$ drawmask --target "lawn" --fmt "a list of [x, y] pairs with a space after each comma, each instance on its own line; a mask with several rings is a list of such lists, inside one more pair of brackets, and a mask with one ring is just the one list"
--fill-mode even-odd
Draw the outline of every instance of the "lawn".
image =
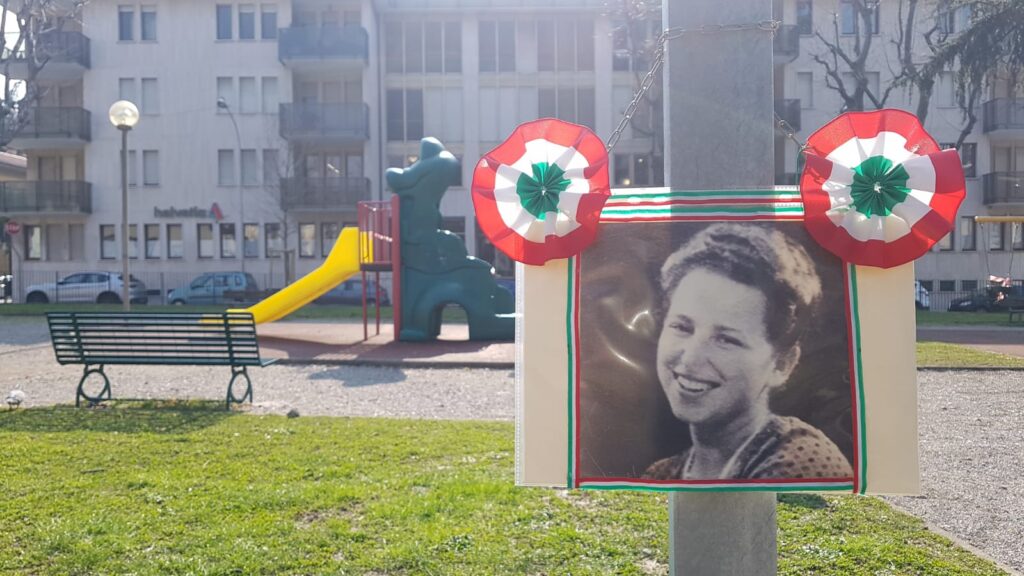
[[917, 366], [924, 367], [962, 368], [968, 367], [1003, 368], [1024, 368], [1024, 358], [990, 352], [976, 350], [965, 346], [938, 342], [917, 342]]
[[918, 326], [1002, 326], [1024, 328], [1024, 323], [1019, 321], [1011, 323], [1007, 312], [945, 312], [923, 311], [918, 310], [916, 314]]
[[[561, 491], [513, 486], [513, 426], [503, 423], [257, 416], [223, 412], [217, 403], [114, 404], [104, 409], [47, 408], [0, 413], [0, 445], [4, 446], [0, 497], [0, 574], [566, 574], [666, 574], [667, 516], [664, 494]], [[836, 575], [900, 574], [997, 575], [1000, 570], [928, 531], [920, 521], [870, 497], [795, 495], [779, 498], [780, 573]]]

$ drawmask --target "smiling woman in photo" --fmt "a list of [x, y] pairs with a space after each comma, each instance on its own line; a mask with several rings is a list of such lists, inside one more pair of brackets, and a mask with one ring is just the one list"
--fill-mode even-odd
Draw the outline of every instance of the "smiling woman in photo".
[[665, 260], [659, 280], [663, 294], [662, 321], [657, 347], [657, 376], [674, 417], [689, 425], [691, 447], [676, 455], [656, 461], [648, 467], [644, 476], [651, 479], [719, 479], [844, 478], [853, 475], [850, 465], [838, 447], [819, 430], [797, 418], [772, 413], [769, 402], [772, 392], [784, 387], [801, 359], [801, 340], [822, 296], [822, 283], [806, 250], [780, 231], [755, 225], [722, 223], [706, 227]]

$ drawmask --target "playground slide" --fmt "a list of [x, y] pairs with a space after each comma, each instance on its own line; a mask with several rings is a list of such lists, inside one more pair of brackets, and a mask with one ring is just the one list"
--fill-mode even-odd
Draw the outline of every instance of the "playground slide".
[[251, 312], [256, 323], [272, 322], [284, 317], [319, 297], [361, 270], [359, 260], [359, 229], [354, 227], [346, 227], [342, 231], [324, 263], [316, 269], [285, 288], [245, 310], [232, 310]]

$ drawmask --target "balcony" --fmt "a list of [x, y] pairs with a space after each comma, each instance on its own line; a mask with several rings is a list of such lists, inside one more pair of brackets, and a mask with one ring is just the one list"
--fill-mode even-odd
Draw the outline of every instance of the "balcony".
[[796, 25], [784, 25], [779, 27], [773, 39], [773, 48], [774, 64], [778, 66], [787, 64], [793, 61], [799, 56], [800, 35]]
[[286, 140], [309, 143], [337, 144], [362, 142], [369, 139], [369, 110], [367, 105], [362, 103], [351, 104], [345, 103], [302, 103], [298, 104], [281, 104], [279, 117], [280, 135]]
[[81, 148], [91, 140], [90, 113], [83, 108], [59, 107], [31, 107], [14, 111], [5, 118], [0, 129], [0, 142], [4, 142], [8, 147], [20, 150]]
[[791, 126], [794, 131], [801, 131], [801, 105], [799, 99], [779, 99], [775, 101], [775, 112], [779, 117], [787, 122]]
[[1017, 131], [1017, 136], [1024, 136], [1024, 98], [997, 98], [984, 103], [983, 108], [983, 131], [987, 133], [1010, 130]]
[[294, 178], [282, 178], [281, 183], [281, 205], [284, 210], [312, 210], [355, 211], [357, 202], [370, 200], [370, 183], [368, 178], [360, 177], [347, 177], [313, 178], [298, 177]]
[[0, 183], [0, 213], [7, 215], [22, 214], [61, 214], [82, 215], [91, 213], [91, 183], [81, 181], [8, 181]]
[[[38, 63], [45, 60], [35, 79], [46, 81], [65, 81], [81, 78], [85, 71], [91, 67], [90, 39], [80, 32], [74, 31], [55, 31], [42, 33], [37, 41], [35, 56]], [[5, 47], [3, 51], [3, 60], [9, 62], [9, 74], [12, 79], [27, 79], [30, 75], [31, 64], [27, 52], [23, 49], [15, 52]]]
[[278, 45], [279, 59], [283, 64], [299, 70], [350, 69], [361, 71], [368, 61], [368, 35], [366, 30], [358, 25], [345, 25], [343, 26], [296, 26], [279, 29]]
[[1024, 203], [1024, 172], [996, 172], [983, 175], [984, 201], [985, 205], [1011, 203]]

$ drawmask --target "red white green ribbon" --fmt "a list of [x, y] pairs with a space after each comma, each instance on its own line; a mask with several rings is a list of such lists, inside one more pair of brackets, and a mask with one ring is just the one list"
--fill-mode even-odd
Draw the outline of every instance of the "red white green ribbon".
[[811, 235], [824, 247], [848, 263], [886, 268], [897, 266], [918, 258], [954, 229], [956, 213], [965, 196], [965, 181], [959, 154], [954, 150], [941, 150], [914, 115], [903, 111], [887, 110], [843, 114], [812, 134], [807, 142], [805, 167], [800, 180], [800, 189], [804, 204], [805, 224]]
[[569, 257], [579, 253], [596, 238], [601, 209], [610, 192], [607, 155], [604, 144], [595, 134], [585, 127], [554, 119], [542, 119], [520, 125], [508, 139], [481, 159], [474, 171], [472, 193], [478, 225], [494, 245], [512, 259], [527, 264], [541, 265], [548, 260]]

